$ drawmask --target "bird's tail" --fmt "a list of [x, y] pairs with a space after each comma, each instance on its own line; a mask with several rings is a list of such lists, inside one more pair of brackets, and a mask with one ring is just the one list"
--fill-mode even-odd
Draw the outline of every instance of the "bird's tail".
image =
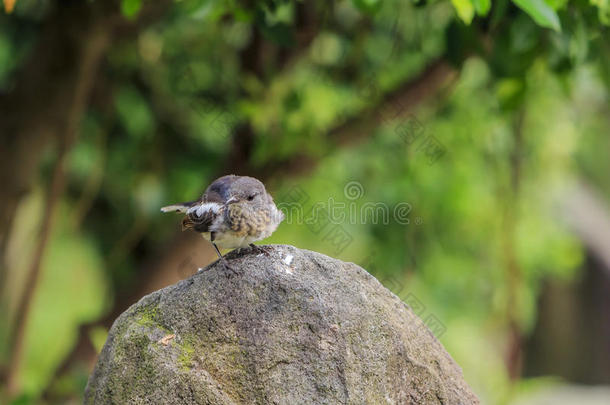
[[161, 212], [165, 213], [170, 212], [177, 212], [175, 211], [182, 213], [186, 212], [189, 208], [193, 206], [197, 201], [191, 201], [189, 202], [177, 203], [172, 205], [166, 206], [161, 208]]

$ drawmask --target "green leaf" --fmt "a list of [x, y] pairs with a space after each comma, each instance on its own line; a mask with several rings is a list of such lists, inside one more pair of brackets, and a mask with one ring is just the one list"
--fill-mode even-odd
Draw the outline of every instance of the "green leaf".
[[465, 24], [470, 24], [474, 16], [474, 9], [473, 5], [470, 0], [451, 0], [453, 5], [456, 10], [459, 17]]
[[374, 14], [381, 8], [382, 4], [382, 0], [352, 0], [352, 2], [356, 8], [363, 12], [367, 14]]
[[598, 14], [600, 22], [605, 25], [610, 25], [610, 0], [590, 0], [590, 3], [598, 7]]
[[544, 27], [553, 29], [556, 31], [561, 31], [561, 27], [559, 18], [554, 10], [543, 0], [512, 0], [516, 5], [532, 17], [537, 24]]
[[121, 11], [124, 16], [129, 19], [134, 19], [140, 10], [141, 8], [141, 1], [143, 0], [122, 0], [121, 5]]
[[256, 10], [256, 22], [264, 36], [278, 45], [285, 47], [292, 47], [296, 42], [296, 40], [292, 24], [284, 22], [269, 22], [265, 15], [265, 11], [260, 8]]
[[148, 102], [145, 97], [134, 88], [130, 87], [123, 87], [117, 93], [115, 103], [119, 119], [128, 134], [137, 139], [142, 139], [152, 134], [154, 130], [155, 123], [155, 119], [150, 109]]
[[474, 7], [478, 16], [486, 16], [490, 10], [491, 6], [491, 0], [472, 0]]

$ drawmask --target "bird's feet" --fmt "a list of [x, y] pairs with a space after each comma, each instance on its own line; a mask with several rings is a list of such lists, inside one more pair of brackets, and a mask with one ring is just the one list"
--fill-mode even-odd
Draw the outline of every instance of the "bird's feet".
[[233, 266], [229, 264], [227, 260], [223, 257], [219, 259], [219, 260], [221, 264], [228, 273], [227, 273], [229, 278], [238, 274], [239, 273], [237, 269]]
[[270, 254], [267, 247], [262, 246], [258, 246], [252, 243], [249, 244], [249, 245], [254, 252], [258, 254], [262, 253], [263, 254], [266, 256], [270, 256]]

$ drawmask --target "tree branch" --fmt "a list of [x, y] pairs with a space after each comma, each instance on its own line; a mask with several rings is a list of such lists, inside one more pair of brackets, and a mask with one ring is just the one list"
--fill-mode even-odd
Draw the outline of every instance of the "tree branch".
[[[0, 109], [3, 113], [3, 118], [0, 122], [0, 140], [3, 146], [0, 156], [0, 182], [3, 186], [0, 190], [0, 285], [5, 286], [8, 272], [5, 251], [14, 216], [18, 203], [28, 191], [37, 172], [39, 160], [44, 150], [53, 139], [60, 140], [68, 133], [73, 133], [81, 115], [97, 68], [108, 43], [108, 33], [99, 19], [103, 19], [107, 12], [107, 6], [94, 5], [84, 2], [55, 8], [43, 26], [38, 44], [31, 53], [32, 57], [25, 65], [16, 81], [16, 85], [11, 93], [0, 96]], [[97, 21], [94, 16], [95, 12], [102, 15]]]
[[[383, 96], [379, 103], [367, 110], [347, 119], [329, 132], [328, 137], [336, 147], [347, 145], [368, 137], [383, 120], [387, 119], [388, 112], [392, 110], [392, 118], [397, 119], [405, 116], [411, 111], [429, 98], [437, 95], [443, 88], [448, 87], [457, 80], [457, 72], [442, 58], [432, 62], [418, 76]], [[271, 162], [260, 168], [249, 167], [249, 173], [261, 178], [267, 178], [281, 176], [285, 173], [295, 175], [310, 172], [319, 163], [316, 159], [304, 154], [299, 154], [286, 160]]]
[[36, 290], [45, 249], [51, 233], [56, 206], [64, 187], [64, 169], [66, 157], [74, 142], [100, 60], [109, 42], [109, 32], [102, 19], [95, 20], [89, 4], [85, 3], [56, 8], [46, 23], [41, 36], [41, 40], [30, 61], [26, 66], [14, 92], [0, 100], [1, 109], [8, 112], [0, 125], [1, 141], [8, 146], [0, 164], [0, 182], [3, 186], [0, 201], [0, 257], [2, 267], [0, 277], [4, 287], [7, 271], [4, 253], [9, 232], [17, 205], [23, 194], [27, 192], [38, 168], [38, 160], [48, 142], [52, 139], [57, 139], [59, 144], [59, 154], [52, 178], [39, 238], [22, 295], [19, 300], [13, 325], [9, 335], [10, 359], [6, 377], [9, 395], [16, 393], [18, 386], [18, 375], [23, 349], [25, 331], [33, 298]]

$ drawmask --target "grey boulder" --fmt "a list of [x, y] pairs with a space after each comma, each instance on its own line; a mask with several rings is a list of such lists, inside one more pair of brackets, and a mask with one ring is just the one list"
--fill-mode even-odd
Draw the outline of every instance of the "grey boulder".
[[215, 263], [187, 279], [142, 298], [115, 321], [86, 389], [85, 404], [478, 404], [478, 400], [464, 380], [461, 370], [434, 336], [408, 307], [362, 268], [313, 252], [285, 245], [265, 246], [266, 255], [247, 249], [241, 253], [233, 250], [227, 257], [236, 274]]

